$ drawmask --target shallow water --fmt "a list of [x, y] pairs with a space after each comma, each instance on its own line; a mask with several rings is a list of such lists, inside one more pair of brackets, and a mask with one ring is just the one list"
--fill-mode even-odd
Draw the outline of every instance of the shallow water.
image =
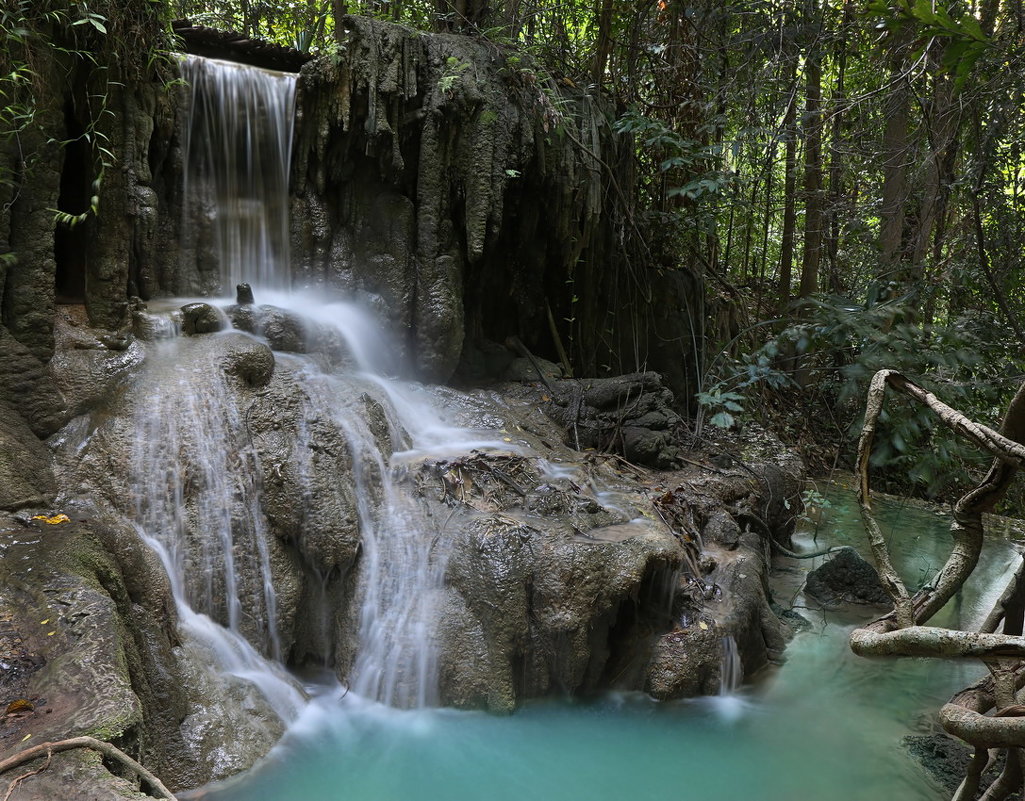
[[[395, 711], [327, 687], [266, 761], [244, 777], [208, 790], [204, 798], [220, 801], [530, 801], [648, 799], [798, 801], [930, 801], [950, 796], [933, 785], [900, 746], [903, 735], [928, 729], [934, 712], [951, 694], [983, 672], [977, 665], [911, 660], [861, 660], [848, 653], [846, 642], [854, 617], [806, 612], [816, 627], [797, 636], [789, 648], [787, 662], [735, 696], [658, 704], [639, 694], [609, 696], [587, 702], [549, 701], [533, 703], [506, 717], [447, 710]], [[882, 504], [880, 517], [894, 532], [896, 557], [911, 584], [945, 558], [946, 518], [897, 504]], [[1015, 554], [1011, 542], [997, 538], [988, 545], [975, 587], [943, 614], [969, 621], [978, 618], [1009, 576]], [[834, 506], [819, 529], [818, 542], [861, 544], [863, 537], [850, 494], [840, 491], [828, 494]], [[783, 566], [781, 602], [789, 579], [795, 592], [800, 583], [796, 561]], [[798, 539], [810, 547], [810, 534]]]

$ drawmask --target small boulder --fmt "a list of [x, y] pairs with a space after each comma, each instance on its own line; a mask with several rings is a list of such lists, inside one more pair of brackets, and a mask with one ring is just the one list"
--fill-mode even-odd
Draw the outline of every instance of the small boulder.
[[524, 357], [517, 357], [511, 361], [505, 372], [505, 380], [511, 381], [524, 382], [550, 381], [562, 378], [562, 368], [558, 365], [545, 359], [538, 357], [531, 359]]
[[272, 349], [279, 351], [295, 353], [307, 353], [304, 330], [301, 318], [285, 310], [263, 305], [260, 309], [261, 315], [258, 321], [258, 332], [267, 339]]
[[223, 329], [225, 325], [224, 317], [219, 310], [207, 303], [190, 303], [181, 307], [182, 325], [184, 333], [189, 336], [217, 332]]
[[844, 548], [833, 555], [831, 559], [811, 572], [806, 579], [805, 591], [822, 603], [829, 604], [844, 602], [882, 606], [891, 606], [891, 600], [882, 585], [876, 569], [866, 561], [852, 548]]
[[251, 387], [257, 388], [267, 386], [274, 372], [275, 360], [272, 350], [266, 344], [253, 340], [243, 340], [230, 348], [225, 357], [223, 364], [225, 372], [240, 378]]
[[255, 302], [252, 287], [247, 283], [239, 283], [236, 288], [236, 304], [241, 305], [251, 305]]

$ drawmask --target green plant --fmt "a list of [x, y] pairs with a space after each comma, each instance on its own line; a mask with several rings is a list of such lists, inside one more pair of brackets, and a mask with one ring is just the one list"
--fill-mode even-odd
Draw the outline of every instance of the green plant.
[[[798, 318], [749, 352], [711, 365], [718, 380], [712, 391], [697, 395], [702, 408], [716, 413], [733, 411], [724, 406], [727, 399], [743, 408], [757, 401], [768, 407], [799, 409], [804, 423], [792, 423], [812, 432], [812, 440], [846, 437], [844, 451], [849, 454], [860, 430], [865, 394], [870, 377], [879, 369], [890, 368], [906, 373], [973, 418], [993, 420], [1000, 405], [1005, 375], [1016, 373], [1015, 353], [1003, 353], [995, 322], [967, 316], [943, 325], [923, 325], [915, 319], [915, 297], [858, 304], [836, 297], [822, 297], [805, 300]], [[871, 464], [891, 491], [905, 492], [914, 488], [930, 497], [969, 481], [969, 471], [978, 466], [981, 458], [944, 427], [936, 427], [932, 418], [924, 409], [910, 405], [892, 404], [883, 412]]]
[[471, 63], [461, 61], [457, 56], [449, 56], [446, 60], [442, 74], [437, 83], [438, 89], [441, 93], [446, 94], [452, 91], [456, 83], [465, 71], [471, 67]]
[[736, 416], [744, 411], [742, 404], [744, 396], [737, 392], [726, 390], [722, 384], [717, 384], [706, 392], [696, 392], [696, 398], [703, 412], [710, 414], [709, 423], [714, 426], [722, 428], [732, 428], [736, 422]]

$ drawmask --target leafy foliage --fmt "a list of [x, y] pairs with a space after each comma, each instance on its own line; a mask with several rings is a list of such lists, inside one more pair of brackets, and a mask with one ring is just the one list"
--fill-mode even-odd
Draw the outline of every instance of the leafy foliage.
[[[800, 319], [782, 329], [756, 349], [728, 362], [720, 382], [701, 402], [713, 409], [726, 398], [745, 409], [796, 404], [795, 416], [814, 436], [844, 437], [843, 451], [850, 459], [861, 426], [865, 393], [870, 379], [879, 369], [892, 368], [907, 374], [970, 417], [996, 424], [999, 411], [1014, 387], [1007, 379], [1013, 357], [991, 338], [998, 329], [994, 322], [971, 314], [947, 324], [924, 327], [911, 321], [910, 306], [895, 300], [857, 306], [842, 298], [822, 298], [808, 300]], [[932, 497], [970, 485], [972, 472], [989, 461], [972, 448], [964, 445], [921, 406], [891, 403], [881, 417], [872, 463], [892, 491], [914, 490]]]

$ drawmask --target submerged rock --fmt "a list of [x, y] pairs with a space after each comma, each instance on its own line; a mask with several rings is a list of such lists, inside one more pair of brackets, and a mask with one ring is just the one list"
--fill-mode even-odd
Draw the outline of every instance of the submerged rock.
[[[971, 761], [972, 749], [962, 742], [943, 733], [936, 733], [928, 735], [910, 735], [903, 738], [903, 744], [908, 751], [928, 772], [933, 778], [949, 791], [956, 790], [966, 775]], [[1000, 768], [992, 767], [990, 773], [997, 773]]]

